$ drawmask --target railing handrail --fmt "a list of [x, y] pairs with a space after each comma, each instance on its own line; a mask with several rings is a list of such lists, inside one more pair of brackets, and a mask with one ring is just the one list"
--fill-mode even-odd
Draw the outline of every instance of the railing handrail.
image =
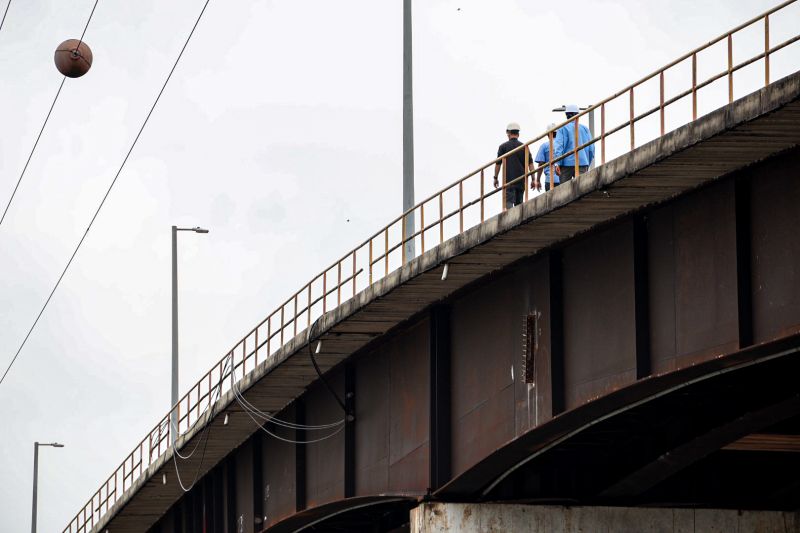
[[[284, 333], [287, 328], [293, 329], [290, 339], [298, 335], [298, 320], [306, 314], [306, 329], [311, 325], [312, 308], [322, 302], [322, 314], [326, 313], [328, 297], [337, 292], [337, 306], [342, 304], [341, 291], [346, 284], [352, 284], [352, 297], [356, 295], [358, 275], [364, 273], [364, 268], [357, 269], [357, 254], [367, 248], [369, 252], [367, 271], [369, 286], [373, 283], [373, 266], [384, 261], [384, 276], [389, 274], [389, 256], [399, 248], [405, 264], [405, 244], [419, 237], [425, 253], [425, 233], [439, 225], [439, 245], [444, 241], [444, 222], [459, 214], [459, 234], [464, 233], [464, 213], [480, 203], [481, 222], [485, 218], [484, 207], [486, 199], [501, 192], [505, 194], [509, 186], [521, 182], [526, 184], [529, 176], [548, 167], [552, 186], [554, 177], [553, 167], [565, 158], [575, 156], [576, 178], [578, 173], [579, 152], [599, 141], [601, 145], [601, 164], [605, 164], [605, 139], [627, 127], [631, 128], [631, 151], [635, 146], [634, 125], [640, 120], [661, 111], [661, 136], [665, 133], [664, 108], [692, 94], [693, 112], [691, 122], [697, 118], [697, 91], [727, 75], [729, 79], [728, 102], [733, 101], [733, 73], [757, 61], [765, 59], [765, 85], [769, 83], [769, 55], [799, 40], [800, 34], [771, 47], [769, 43], [769, 16], [798, 1], [787, 0], [778, 5], [699, 46], [610, 96], [598, 102], [509, 152], [486, 163], [429, 196], [403, 212], [315, 276], [249, 331], [184, 394], [146, 435], [71, 520], [64, 531], [79, 533], [93, 527], [145, 470], [145, 443], [147, 454], [147, 467], [169, 449], [173, 430], [181, 434], [189, 431], [214, 404], [213, 394], [221, 394], [229, 379], [232, 387], [239, 368], [243, 377], [248, 374], [247, 361], [254, 358], [253, 370], [258, 366], [258, 352], [266, 346], [266, 359], [286, 345]], [[571, 123], [575, 126], [574, 148], [555, 158], [551, 139], [549, 161], [530, 169], [526, 158], [523, 175], [507, 180], [507, 158], [522, 151], [532, 159], [531, 146]], [[735, 65], [732, 58], [732, 35], [762, 20], [765, 22], [763, 52]], [[726, 39], [728, 43], [727, 68], [699, 83], [696, 78], [697, 54]], [[692, 57], [692, 87], [665, 100], [664, 72]], [[655, 78], [660, 77], [660, 104], [635, 116], [634, 111], [634, 89]], [[605, 125], [605, 104], [630, 93], [629, 119], [606, 131]], [[578, 126], [580, 118], [598, 109], [601, 111], [601, 133], [582, 144], [578, 143]], [[503, 165], [503, 186], [485, 191], [485, 170], [497, 164]], [[464, 183], [472, 178], [480, 179], [480, 195], [465, 203], [463, 197]], [[444, 195], [455, 189], [459, 192], [459, 207], [444, 214]], [[425, 205], [439, 198], [438, 218], [425, 225]], [[419, 210], [421, 220], [420, 229], [407, 235], [404, 221]], [[399, 222], [401, 226], [400, 242], [390, 248], [389, 233]], [[373, 242], [384, 236], [384, 251], [376, 259], [373, 255]], [[323, 287], [321, 296], [313, 297], [313, 287], [321, 278]], [[336, 282], [328, 287], [328, 275], [335, 268], [337, 272]], [[351, 261], [352, 270], [342, 279], [342, 266]], [[301, 295], [307, 297], [305, 307], [298, 309], [298, 299]], [[280, 335], [279, 348], [271, 349], [271, 340]], [[293, 304], [294, 309], [287, 322], [284, 310]], [[259, 330], [266, 325], [266, 338], [259, 339]], [[279, 315], [281, 323], [275, 331], [271, 328]], [[177, 428], [172, 428], [171, 417], [176, 412]], [[252, 338], [252, 349], [248, 350], [248, 340]], [[237, 361], [237, 353], [241, 348], [241, 359]], [[529, 189], [524, 186], [525, 200]], [[181, 417], [182, 404], [187, 405]], [[197, 414], [192, 423], [192, 412]]]

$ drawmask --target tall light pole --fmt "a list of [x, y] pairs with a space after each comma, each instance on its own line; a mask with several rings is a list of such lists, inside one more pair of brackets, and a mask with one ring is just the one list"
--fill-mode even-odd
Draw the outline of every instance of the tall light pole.
[[[411, 209], [414, 205], [414, 156], [413, 133], [413, 94], [412, 71], [412, 17], [411, 8], [412, 0], [404, 0], [403, 23], [403, 212]], [[413, 211], [405, 219], [405, 233], [404, 238], [408, 238], [415, 233], [415, 219]], [[415, 255], [414, 239], [406, 243], [405, 257], [407, 261], [411, 260]]]
[[177, 412], [174, 408], [178, 401], [179, 388], [178, 335], [178, 298], [177, 289], [178, 285], [177, 266], [177, 232], [182, 231], [191, 231], [197, 233], [207, 233], [210, 231], [199, 227], [189, 228], [180, 228], [176, 226], [172, 226], [172, 360], [171, 383], [171, 410], [170, 414], [171, 424], [170, 432], [171, 438], [171, 443], [174, 444], [178, 433], [178, 423]]
[[34, 460], [33, 483], [32, 515], [31, 533], [36, 533], [37, 525], [37, 500], [38, 478], [38, 448], [41, 446], [48, 446], [58, 448], [64, 447], [64, 445], [55, 442], [51, 443], [44, 443], [34, 442]]

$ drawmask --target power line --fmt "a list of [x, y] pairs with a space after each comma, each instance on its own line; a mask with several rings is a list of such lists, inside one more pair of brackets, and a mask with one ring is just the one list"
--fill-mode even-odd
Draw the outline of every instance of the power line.
[[46, 126], [61, 92], [66, 80], [66, 76], [64, 76], [60, 84], [57, 92], [50, 107], [43, 124], [35, 141], [32, 149], [23, 168], [21, 173], [10, 198], [9, 199], [2, 215], [0, 218], [0, 223], [1, 225], [8, 211], [26, 171], [40, 140]]
[[[64, 76], [48, 112], [30, 153], [19, 177], [11, 196], [8, 201], [3, 213], [0, 217], [0, 225], [1, 225], [8, 211], [35, 151], [61, 92], [66, 80], [66, 76]], [[77, 48], [79, 48], [91, 21], [99, 0], [95, 0], [94, 4], [83, 30]], [[5, 19], [7, 13], [10, 6], [11, 0], [9, 0], [2, 21], [0, 21], [0, 29], [2, 29], [2, 23]]]
[[10, 7], [11, 3], [12, 0], [8, 0], [8, 2], [2, 18], [0, 21], [0, 30], [2, 30], [3, 24], [6, 18], [8, 11]]
[[79, 49], [88, 28], [90, 22], [97, 6], [99, 0], [95, 0], [95, 2], [91, 11], [88, 19], [82, 33], [77, 46], [76, 49]]
[[182, 48], [156, 98], [144, 120], [117, 172], [90, 221], [85, 232], [79, 241], [66, 265], [41, 309], [34, 322], [0, 380], [1, 385], [13, 365], [60, 284], [86, 237], [118, 179], [156, 107], [168, 84], [194, 33], [210, 1], [206, 0]]

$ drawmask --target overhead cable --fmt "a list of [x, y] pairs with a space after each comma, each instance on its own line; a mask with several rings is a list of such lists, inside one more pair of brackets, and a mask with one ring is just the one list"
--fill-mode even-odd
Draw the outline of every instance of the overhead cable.
[[201, 11], [194, 24], [181, 50], [154, 101], [118, 170], [90, 221], [83, 235], [77, 245], [36, 318], [16, 353], [12, 359], [0, 380], [1, 385], [31, 334], [65, 275], [112, 190], [126, 164], [171, 78], [191, 39], [210, 1], [206, 0]]
[[[61, 82], [33, 146], [5, 208], [0, 219], [0, 226], [4, 220], [17, 191], [37, 147], [64, 85], [66, 81], [67, 77], [63, 76]], [[77, 48], [79, 48], [91, 21], [99, 0], [95, 0], [94, 4], [83, 30]], [[0, 29], [2, 29], [2, 21], [4, 21], [11, 2], [9, 1], [6, 10], [0, 23]]]
[[8, 0], [8, 2], [2, 18], [1, 20], [0, 18], [0, 30], [2, 30], [3, 24], [6, 18], [6, 16], [10, 7], [11, 1], [13, 0]]

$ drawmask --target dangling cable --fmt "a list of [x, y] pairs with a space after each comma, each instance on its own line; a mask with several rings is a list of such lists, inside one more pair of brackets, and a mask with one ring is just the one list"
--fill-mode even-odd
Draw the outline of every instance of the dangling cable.
[[323, 375], [316, 361], [312, 347], [312, 337], [314, 328], [322, 317], [318, 317], [308, 329], [307, 340], [310, 358], [313, 365], [319, 378], [334, 397], [345, 413], [345, 415], [349, 416], [352, 414], [348, 412], [344, 403]]
[[288, 429], [299, 429], [313, 431], [335, 428], [344, 423], [344, 419], [331, 423], [316, 425], [299, 424], [283, 420], [268, 414], [261, 411], [248, 401], [243, 395], [237, 384], [233, 384], [233, 388], [234, 392], [240, 404], [256, 416], [266, 422], [271, 422], [276, 425], [284, 427]]

